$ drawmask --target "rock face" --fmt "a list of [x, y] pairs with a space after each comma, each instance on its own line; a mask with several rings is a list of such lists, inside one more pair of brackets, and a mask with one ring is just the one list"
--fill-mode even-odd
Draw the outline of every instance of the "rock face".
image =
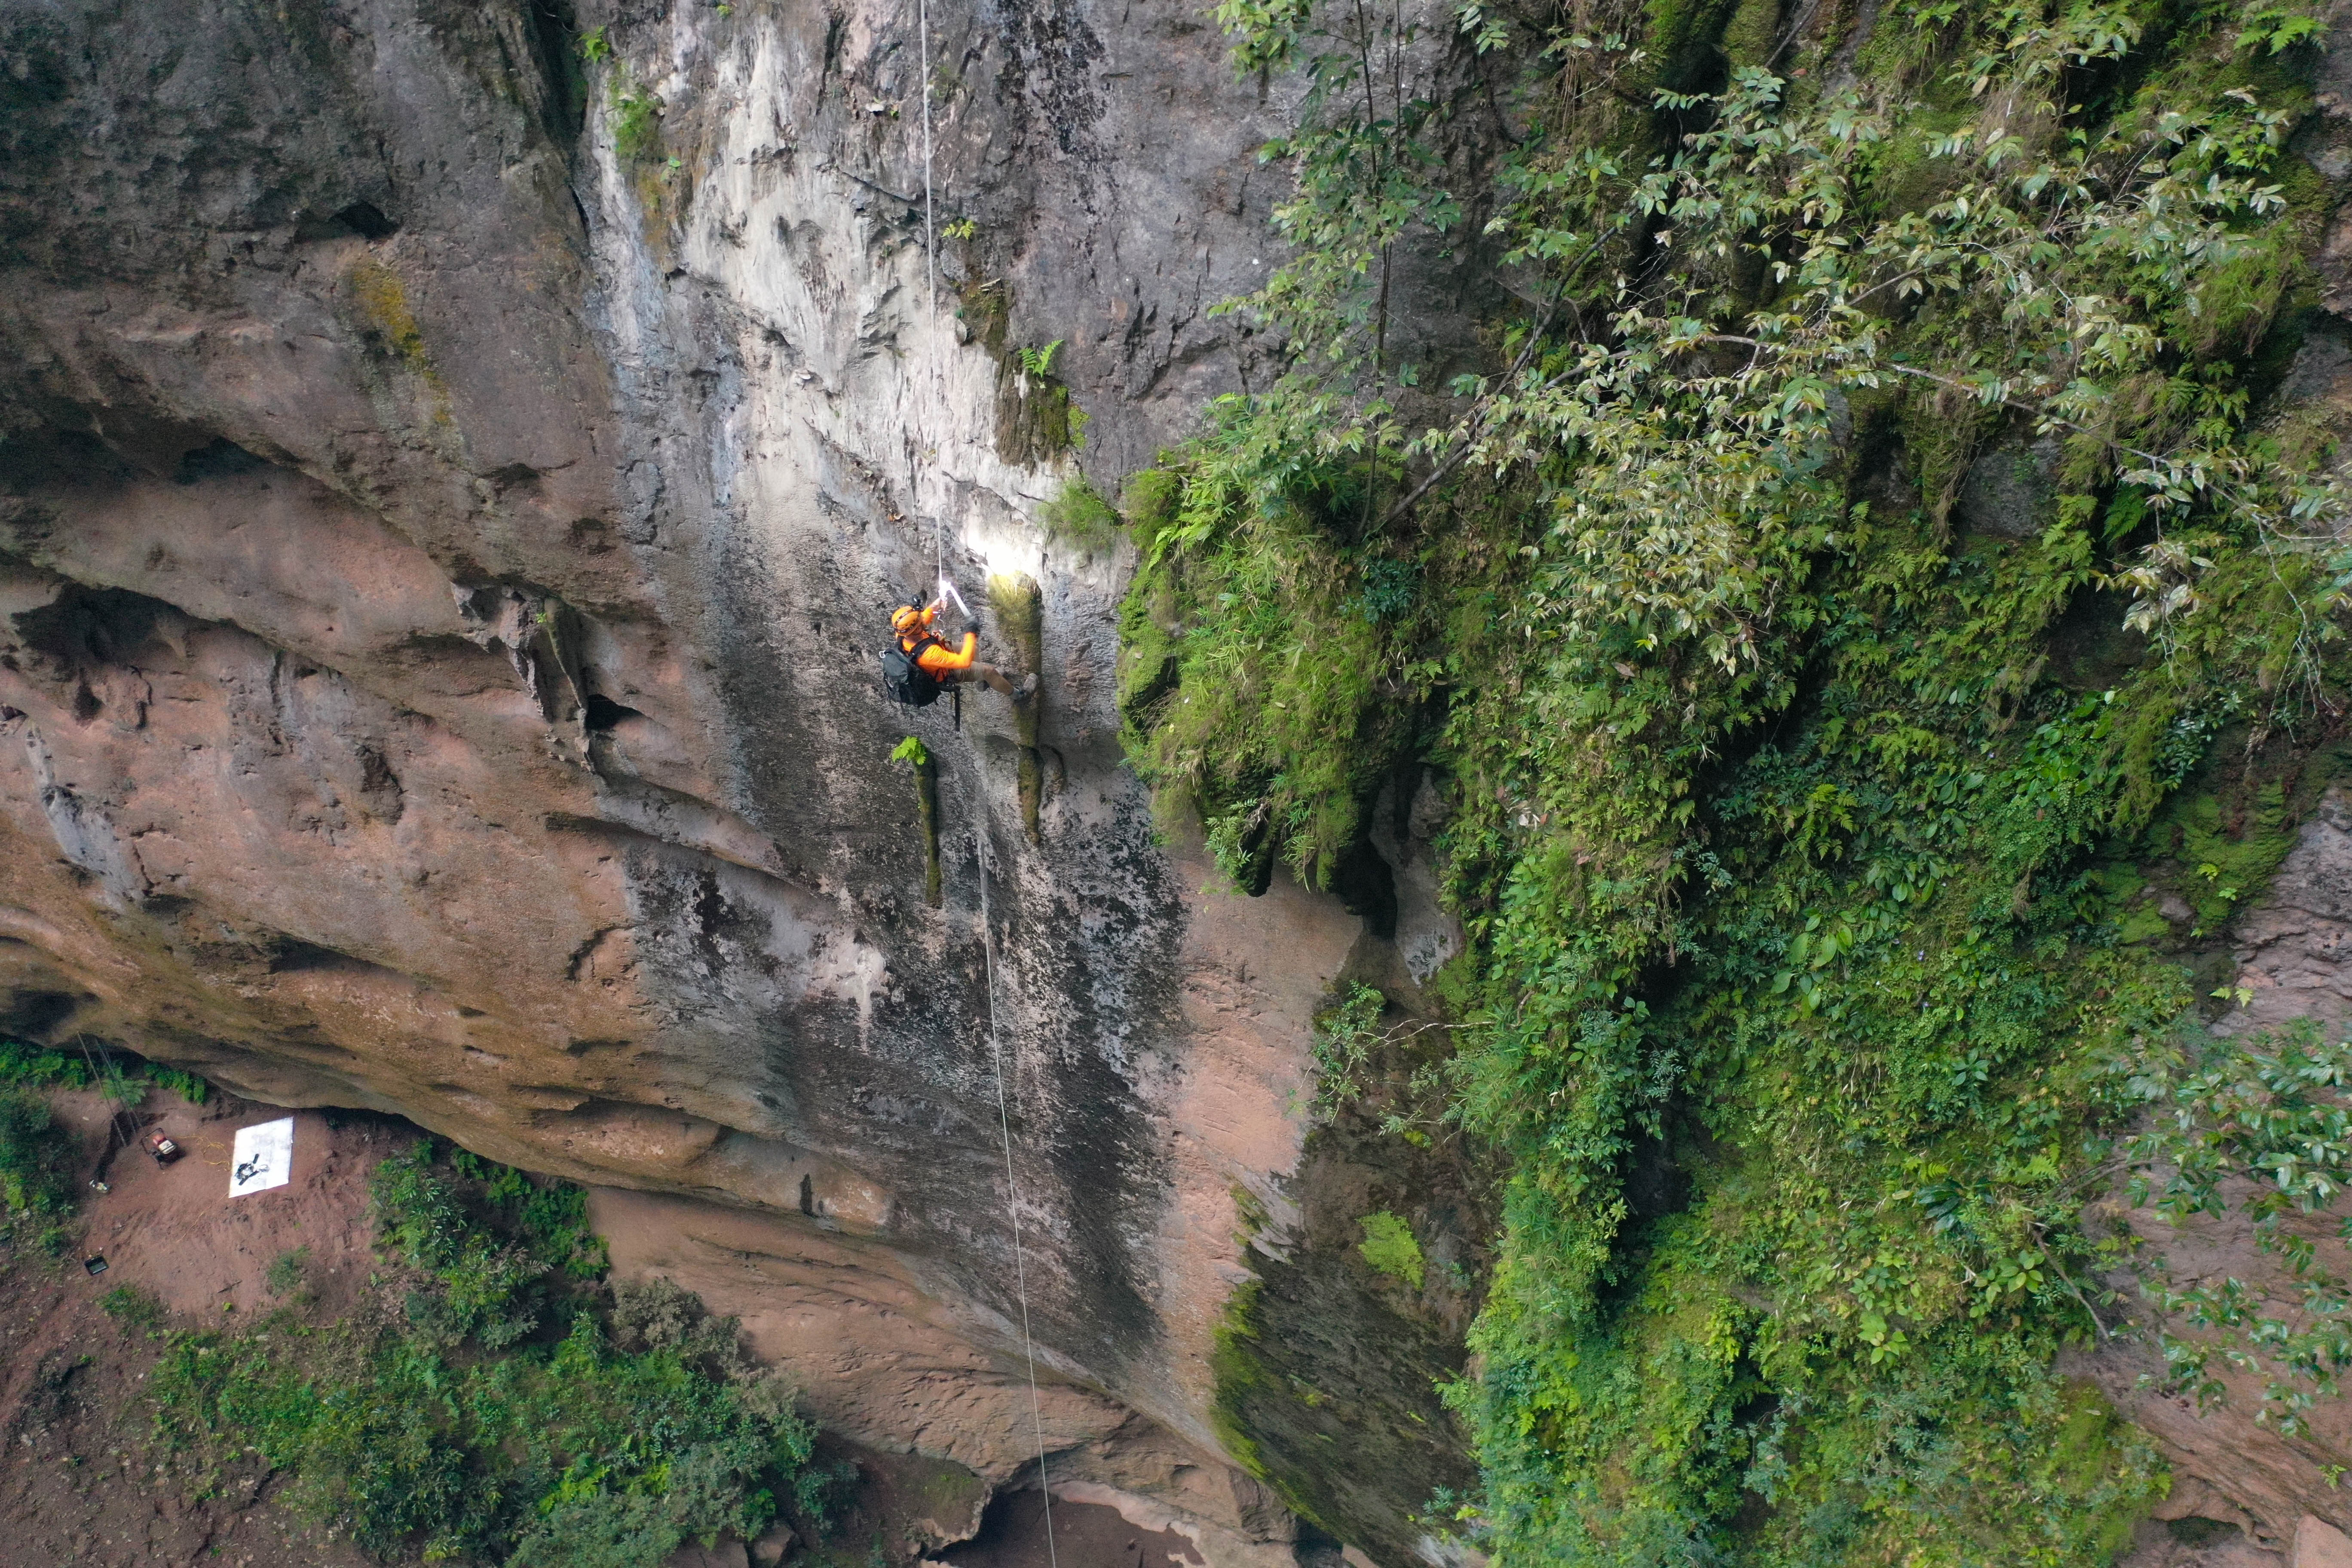
[[[2168, 1561], [2263, 1563], [2352, 1562], [2336, 1545], [2352, 1527], [2352, 1513], [2336, 1484], [2344, 1458], [2352, 1455], [2352, 1412], [2341, 1399], [2322, 1399], [2309, 1411], [2305, 1432], [2287, 1437], [2262, 1420], [2263, 1379], [2213, 1360], [2211, 1371], [2228, 1388], [2227, 1401], [2209, 1410], [2152, 1386], [2164, 1374], [2163, 1360], [2151, 1344], [2117, 1341], [2075, 1361], [2128, 1415], [2160, 1442], [2174, 1476], [2171, 1495], [2155, 1510], [2158, 1521], [2182, 1521], [2215, 1534], [2210, 1559], [2187, 1553], [2194, 1531], [2169, 1543], [2152, 1539], [2130, 1568], [2161, 1568]], [[2211, 1028], [2221, 1037], [2282, 1028], [2306, 1018], [2337, 1030], [2352, 1018], [2342, 957], [2352, 931], [2352, 804], [2340, 784], [2325, 789], [2260, 900], [2232, 923], [2227, 961], [2237, 997]], [[2112, 1224], [2126, 1225], [2145, 1241], [2180, 1285], [2239, 1279], [2277, 1309], [2292, 1310], [2298, 1286], [2282, 1257], [2259, 1249], [2251, 1222], [2240, 1209], [2249, 1193], [2237, 1183], [2226, 1215], [2196, 1215], [2179, 1226], [2116, 1199], [2106, 1205]], [[2291, 1215], [2287, 1224], [2320, 1249], [2322, 1267], [2341, 1269], [2340, 1215]], [[2137, 1296], [2136, 1281], [2120, 1273], [2110, 1283]], [[2167, 1330], [2194, 1338], [2197, 1330], [2177, 1320]]]
[[[1209, 1422], [1212, 1338], [1244, 1266], [1236, 1193], [1270, 1193], [1297, 1159], [1307, 1017], [1366, 935], [1335, 903], [1293, 891], [1251, 902], [1197, 892], [1205, 874], [1164, 851], [1118, 752], [1110, 679], [1120, 561], [1099, 530], [1054, 532], [1083, 464], [1108, 488], [1252, 371], [1247, 339], [1207, 308], [1262, 276], [1269, 176], [1252, 158], [1271, 122], [1191, 6], [1045, 0], [930, 8], [856, 0], [835, 8], [306, 0], [274, 8], [7, 3], [0, 20], [0, 971], [7, 1033], [51, 1041], [96, 1033], [273, 1102], [391, 1109], [493, 1157], [600, 1184], [626, 1262], [676, 1271], [803, 1365], [820, 1416], [1008, 1479], [1033, 1453], [1017, 1279], [1024, 1273], [1055, 1479], [1183, 1524], [1214, 1562], [1289, 1562], [1297, 1522], [1219, 1452]], [[1033, 738], [994, 694], [907, 711], [882, 701], [876, 659], [885, 613], [945, 566], [975, 601], [990, 572], [1043, 585], [1042, 715]], [[911, 731], [937, 760], [941, 900], [929, 904], [914, 778], [888, 754]], [[937, 271], [924, 247], [924, 55], [929, 54]], [[1424, 948], [1445, 941], [1425, 909], [1404, 920]]]

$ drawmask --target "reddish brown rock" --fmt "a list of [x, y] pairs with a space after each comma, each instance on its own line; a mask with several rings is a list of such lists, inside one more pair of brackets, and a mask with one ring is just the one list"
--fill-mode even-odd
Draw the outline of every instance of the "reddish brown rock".
[[[877, 5], [837, 14], [582, 5], [614, 53], [586, 63], [553, 6], [383, 4], [129, 14], [74, 2], [0, 21], [0, 1028], [36, 1040], [101, 1036], [276, 1104], [394, 1110], [492, 1157], [595, 1184], [626, 1267], [670, 1271], [744, 1318], [843, 1429], [1007, 1476], [1024, 1450], [1023, 1275], [1045, 1426], [1065, 1474], [1194, 1521], [1234, 1563], [1286, 1554], [1291, 1520], [1218, 1453], [1207, 1422], [1211, 1336], [1244, 1267], [1236, 1193], [1271, 1194], [1297, 1158], [1308, 1018], [1362, 931], [1332, 901], [1289, 889], [1255, 901], [1198, 893], [1207, 871], [1171, 857], [1120, 755], [1111, 677], [1121, 559], [1061, 548], [1034, 520], [1080, 460], [1044, 447], [989, 343], [956, 323], [961, 289], [996, 289], [1013, 343], [1065, 340], [1055, 374], [1091, 418], [1084, 463], [1105, 489], [1183, 432], [1208, 395], [1239, 384], [1245, 344], [1205, 307], [1256, 280], [1270, 187], [1251, 153], [1272, 122], [1189, 6], [1073, 10], [1046, 38], [939, 9], [936, 184], [982, 237], [942, 254], [936, 296], [922, 250], [911, 10]], [[973, 592], [993, 569], [1044, 585], [1038, 842], [1022, 832], [1017, 735], [996, 698], [908, 713], [880, 700], [880, 615], [946, 564]], [[911, 781], [887, 754], [910, 731], [938, 756], [945, 900], [929, 908]], [[622, 87], [660, 100], [650, 146], [615, 139]], [[1024, 1251], [1014, 1258], [1003, 1131], [1008, 1129]], [[1423, 909], [1415, 963], [1450, 939]]]

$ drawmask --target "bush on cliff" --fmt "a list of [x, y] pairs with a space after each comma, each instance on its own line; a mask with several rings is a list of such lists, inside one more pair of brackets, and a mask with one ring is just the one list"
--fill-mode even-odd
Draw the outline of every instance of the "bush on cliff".
[[[2161, 1481], [2152, 1452], [2051, 1357], [2121, 1327], [2117, 1241], [2086, 1215], [2150, 1061], [2196, 998], [2146, 881], [2213, 870], [2215, 919], [2259, 889], [2284, 840], [2262, 826], [2343, 706], [2341, 496], [2316, 417], [2260, 403], [2302, 339], [2331, 193], [2285, 142], [2312, 112], [2314, 50], [2252, 38], [2231, 5], [1956, 0], [1884, 6], [1870, 32], [1779, 23], [1751, 5], [1465, 6], [1455, 38], [1314, 0], [1226, 0], [1242, 66], [1300, 66], [1310, 87], [1281, 155], [1298, 181], [1276, 219], [1296, 257], [1240, 307], [1289, 342], [1291, 371], [1270, 390], [1221, 400], [1200, 437], [1163, 459], [1122, 625], [1129, 754], [1246, 890], [1277, 863], [1327, 879], [1402, 761], [1425, 761], [1449, 781], [1448, 895], [1468, 927], [1454, 1117], [1509, 1158], [1504, 1246], [1473, 1338], [1481, 1374], [1454, 1390], [1486, 1472], [1486, 1495], [1455, 1521], [1508, 1563], [2105, 1562]], [[1488, 352], [1449, 363], [1391, 329], [1411, 256], [1498, 279]], [[1642, 1148], [1681, 1165], [1688, 1201], [1637, 1211], [1624, 1177]], [[2231, 855], [2174, 863], [2218, 819]], [[2287, 1385], [2313, 1369], [2242, 1349]]]

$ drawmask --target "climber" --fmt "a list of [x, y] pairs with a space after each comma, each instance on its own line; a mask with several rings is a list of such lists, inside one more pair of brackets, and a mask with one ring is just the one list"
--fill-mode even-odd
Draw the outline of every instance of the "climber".
[[904, 604], [892, 614], [892, 627], [897, 638], [882, 654], [886, 689], [893, 699], [906, 705], [923, 706], [934, 701], [943, 688], [974, 678], [1019, 704], [1026, 703], [1034, 692], [1036, 677], [1032, 673], [1017, 687], [995, 666], [976, 660], [978, 632], [968, 626], [963, 633], [961, 651], [950, 650], [931, 627], [946, 601], [940, 598], [923, 607]]

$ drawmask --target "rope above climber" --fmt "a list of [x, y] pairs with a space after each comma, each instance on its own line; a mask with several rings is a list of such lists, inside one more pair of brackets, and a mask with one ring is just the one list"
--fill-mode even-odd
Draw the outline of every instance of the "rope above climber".
[[943, 595], [927, 605], [903, 605], [893, 613], [891, 623], [896, 640], [881, 653], [886, 689], [894, 700], [911, 706], [928, 706], [947, 688], [974, 679], [1009, 698], [1017, 707], [1026, 705], [1034, 697], [1037, 678], [1032, 672], [1017, 686], [992, 664], [977, 659], [978, 629], [968, 625], [961, 633], [960, 648], [950, 648], [933, 627], [947, 601]]

